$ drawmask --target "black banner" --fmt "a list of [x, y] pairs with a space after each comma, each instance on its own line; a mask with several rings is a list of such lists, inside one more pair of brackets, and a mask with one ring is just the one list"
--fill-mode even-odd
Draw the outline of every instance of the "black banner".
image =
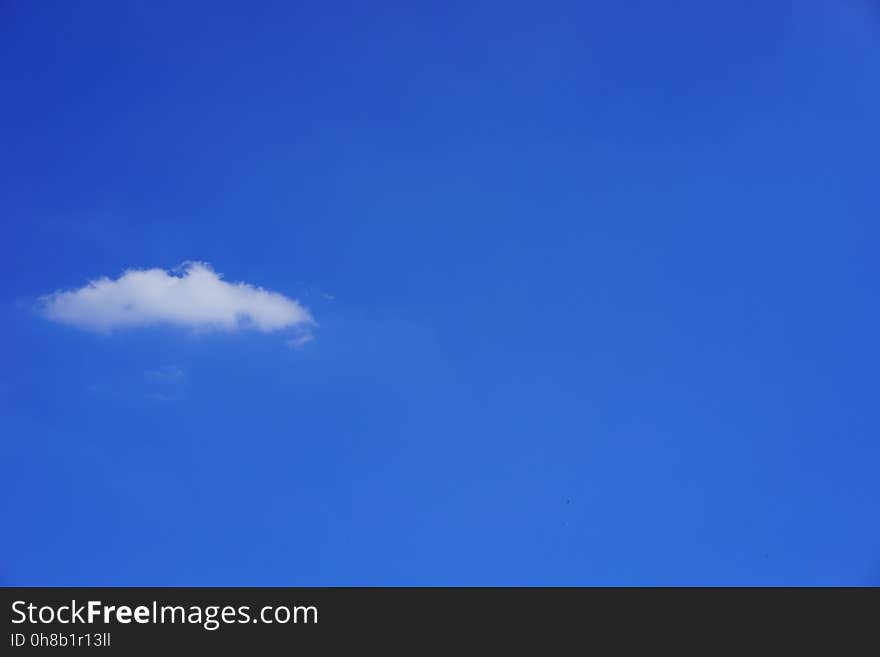
[[598, 641], [611, 641], [615, 647], [676, 646], [703, 637], [713, 645], [735, 644], [756, 647], [774, 639], [782, 644], [813, 637], [824, 631], [835, 639], [851, 637], [872, 627], [877, 614], [877, 590], [739, 589], [723, 590], [538, 588], [8, 588], [3, 591], [4, 655], [37, 650], [87, 650], [101, 654], [128, 654], [144, 651], [310, 650], [408, 648], [414, 651], [439, 646], [456, 650], [470, 647], [579, 646], [585, 650]]

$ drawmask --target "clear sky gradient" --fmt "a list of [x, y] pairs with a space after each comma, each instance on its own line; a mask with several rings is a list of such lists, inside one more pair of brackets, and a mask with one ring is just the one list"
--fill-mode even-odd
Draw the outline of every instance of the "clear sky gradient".
[[[880, 181], [880, 8], [868, 0], [730, 2], [321, 2], [1, 2], [0, 7], [0, 441], [0, 583], [23, 585], [880, 584]], [[245, 282], [295, 299], [315, 317], [308, 343], [287, 331], [229, 331], [160, 325], [99, 332], [52, 321], [37, 299], [131, 269], [172, 269], [188, 261], [207, 262], [229, 282]]]

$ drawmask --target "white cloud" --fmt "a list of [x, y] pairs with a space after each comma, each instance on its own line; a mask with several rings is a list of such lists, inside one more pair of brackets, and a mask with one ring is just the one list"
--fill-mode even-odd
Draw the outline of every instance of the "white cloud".
[[145, 373], [147, 379], [153, 382], [160, 383], [180, 383], [184, 378], [184, 371], [176, 365], [168, 365], [155, 370], [150, 370]]
[[182, 273], [178, 276], [161, 269], [129, 270], [117, 279], [101, 278], [75, 290], [58, 292], [41, 297], [42, 308], [47, 318], [86, 329], [100, 331], [151, 325], [173, 325], [192, 328], [213, 328], [231, 331], [249, 329], [266, 332], [290, 328], [301, 328], [314, 324], [311, 314], [294, 299], [244, 283], [228, 283], [206, 263], [193, 262], [184, 264]]
[[287, 340], [286, 344], [290, 347], [296, 349], [300, 349], [310, 342], [314, 340], [313, 334], [307, 330], [301, 330], [293, 337]]

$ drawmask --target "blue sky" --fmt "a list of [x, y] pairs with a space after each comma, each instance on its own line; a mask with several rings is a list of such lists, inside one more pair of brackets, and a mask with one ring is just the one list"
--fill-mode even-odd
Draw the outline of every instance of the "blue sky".
[[[863, 0], [718, 3], [522, 2], [337, 3], [5, 2], [0, 9], [0, 181], [0, 277], [1, 582], [21, 585], [880, 584], [878, 167], [880, 148], [880, 9]], [[117, 279], [129, 270], [154, 270], [151, 281], [180, 290], [187, 262], [210, 263], [216, 295], [159, 299], [140, 324], [120, 326], [112, 313], [132, 307]], [[105, 276], [114, 296], [52, 314], [49, 293], [75, 291]], [[250, 305], [260, 288], [281, 306]]]

